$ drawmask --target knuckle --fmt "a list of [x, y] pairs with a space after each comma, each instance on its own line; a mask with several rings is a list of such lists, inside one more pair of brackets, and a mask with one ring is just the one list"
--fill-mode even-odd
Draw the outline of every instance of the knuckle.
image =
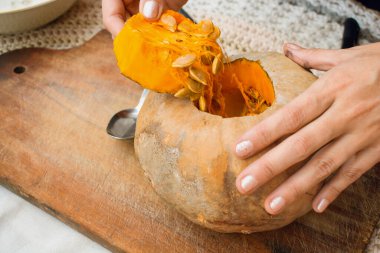
[[290, 191], [295, 199], [298, 196], [300, 196], [304, 194], [305, 192], [306, 191], [301, 188], [303, 187], [300, 187], [300, 186], [296, 184], [292, 184], [290, 187]]
[[333, 185], [330, 185], [328, 189], [328, 191], [332, 193], [332, 195], [336, 197], [337, 196], [339, 196], [342, 192], [343, 191], [339, 188]]
[[319, 179], [321, 180], [327, 178], [334, 170], [336, 166], [336, 163], [334, 159], [330, 158], [322, 158], [324, 159], [319, 159], [316, 163], [316, 174], [318, 178]]
[[337, 84], [336, 87], [338, 91], [338, 92], [344, 90], [345, 90], [349, 87], [352, 82], [351, 78], [346, 76], [345, 77], [341, 76], [337, 78], [334, 80], [338, 82], [335, 83]]
[[355, 119], [372, 111], [375, 105], [367, 101], [360, 101], [351, 107], [350, 113], [351, 119]]
[[268, 129], [264, 124], [260, 124], [256, 129], [256, 135], [255, 142], [258, 141], [259, 141], [259, 144], [264, 145], [267, 143], [272, 141], [272, 131], [268, 131]]
[[326, 76], [327, 87], [332, 87], [336, 88], [334, 90], [335, 92], [339, 92], [347, 88], [352, 82], [352, 78], [350, 74], [347, 74], [347, 71], [342, 71], [342, 69], [338, 67], [337, 67], [333, 70], [336, 70], [331, 72]]
[[294, 106], [285, 110], [285, 115], [287, 115], [287, 117], [285, 121], [284, 122], [286, 129], [289, 132], [291, 132], [301, 127], [304, 121], [305, 117], [303, 110], [300, 108]]
[[264, 173], [265, 177], [265, 178], [269, 179], [275, 176], [276, 175], [275, 170], [273, 165], [267, 158], [263, 158], [260, 164], [261, 171]]
[[350, 168], [348, 168], [342, 172], [342, 173], [346, 180], [350, 183], [355, 182], [361, 175], [361, 170], [353, 167]]
[[303, 157], [307, 156], [308, 152], [309, 153], [311, 145], [310, 146], [310, 142], [308, 138], [303, 136], [299, 136], [297, 137], [296, 137], [291, 146], [298, 156]]

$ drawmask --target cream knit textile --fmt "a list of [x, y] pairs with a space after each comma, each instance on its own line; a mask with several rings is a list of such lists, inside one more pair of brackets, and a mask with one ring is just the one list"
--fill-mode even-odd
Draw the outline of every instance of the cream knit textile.
[[[332, 0], [328, 1], [322, 0], [190, 0], [184, 9], [197, 21], [206, 18], [211, 19], [222, 29], [222, 38], [221, 43], [228, 54], [237, 54], [252, 51], [280, 51], [284, 41], [295, 42], [305, 47], [340, 48], [343, 29], [343, 22], [346, 17], [354, 17], [359, 23], [362, 29], [361, 44], [380, 41], [380, 13], [365, 8], [354, 0]], [[54, 22], [47, 26], [34, 31], [13, 35], [0, 35], [0, 54], [20, 48], [31, 47], [39, 47], [57, 49], [65, 49], [79, 46], [90, 39], [102, 29], [101, 5], [100, 0], [80, 0], [70, 11]], [[374, 235], [368, 248], [367, 252], [380, 252], [380, 223]]]
[[[185, 9], [190, 13], [195, 20], [210, 18], [218, 25], [222, 25], [222, 45], [229, 54], [241, 53], [251, 51], [265, 51], [269, 50], [280, 51], [284, 41], [296, 42], [307, 47], [339, 48], [343, 29], [342, 23], [345, 17], [355, 17], [363, 29], [363, 36], [361, 43], [380, 41], [380, 14], [375, 11], [369, 10], [352, 0], [260, 0], [190, 0]], [[102, 24], [100, 0], [80, 0], [71, 10], [56, 21], [47, 26], [34, 31], [11, 35], [0, 35], [0, 54], [20, 48], [31, 47], [39, 47], [57, 49], [64, 49], [78, 46], [87, 41], [103, 28]]]
[[370, 11], [354, 1], [348, 1], [336, 0], [332, 1], [316, 0], [262, 0], [228, 1], [190, 0], [186, 9], [196, 21], [205, 18], [209, 18], [222, 28], [222, 43], [227, 53], [232, 54], [253, 51], [281, 51], [283, 43], [286, 41], [296, 42], [306, 47], [339, 48], [341, 44], [341, 40], [343, 32], [343, 22], [346, 17], [355, 17], [364, 30], [364, 37], [360, 43], [366, 43], [380, 40], [380, 14], [374, 11]]
[[101, 0], [79, 0], [68, 12], [52, 23], [36, 30], [12, 35], [0, 35], [0, 54], [17, 49], [34, 47], [56, 49], [66, 49], [79, 46], [90, 39], [100, 31], [103, 27], [102, 23], [101, 4]]

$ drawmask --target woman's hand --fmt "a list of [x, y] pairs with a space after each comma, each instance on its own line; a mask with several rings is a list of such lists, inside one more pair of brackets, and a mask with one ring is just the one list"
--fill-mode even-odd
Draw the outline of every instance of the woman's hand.
[[251, 156], [284, 137], [283, 141], [247, 167], [237, 178], [236, 185], [241, 193], [250, 194], [278, 174], [286, 170], [295, 164], [306, 159], [310, 159], [306, 164], [275, 190], [266, 198], [265, 207], [266, 211], [271, 214], [277, 214], [281, 212], [299, 197], [321, 183], [328, 177], [333, 175], [314, 198], [312, 206], [316, 212], [322, 212], [336, 199], [338, 195], [363, 174], [380, 161], [380, 43], [340, 50], [305, 49], [293, 44], [284, 45], [284, 52], [291, 59], [303, 67], [328, 71], [297, 98], [270, 117], [264, 120], [244, 134], [238, 141], [236, 147], [236, 155], [243, 159]]
[[172, 9], [178, 11], [185, 3], [186, 5], [187, 0], [124, 0], [102, 0], [103, 22], [106, 28], [110, 31], [113, 36], [116, 36], [122, 29], [127, 18], [136, 13], [140, 11], [144, 15], [146, 19], [151, 20], [155, 20], [159, 19], [163, 11], [167, 9]]

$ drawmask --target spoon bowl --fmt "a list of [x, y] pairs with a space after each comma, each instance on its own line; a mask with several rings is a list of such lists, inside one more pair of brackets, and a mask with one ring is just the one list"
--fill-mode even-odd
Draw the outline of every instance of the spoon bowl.
[[123, 110], [114, 115], [111, 119], [107, 127], [107, 132], [108, 134], [116, 139], [133, 139], [134, 137], [135, 129], [138, 113], [138, 111], [134, 108], [131, 109]]
[[108, 134], [112, 137], [116, 139], [122, 140], [126, 140], [133, 139], [135, 135], [136, 124], [138, 115], [147, 95], [149, 91], [144, 89], [139, 101], [138, 105], [134, 108], [123, 110], [117, 113], [113, 116], [109, 122], [106, 130]]

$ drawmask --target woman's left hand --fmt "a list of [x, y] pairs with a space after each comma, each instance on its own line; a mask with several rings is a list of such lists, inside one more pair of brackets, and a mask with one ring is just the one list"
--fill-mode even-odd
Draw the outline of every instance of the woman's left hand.
[[306, 164], [271, 193], [265, 200], [265, 208], [267, 212], [274, 215], [280, 213], [289, 206], [303, 194], [314, 188], [328, 177], [335, 173], [314, 198], [312, 206], [316, 212], [323, 212], [339, 195], [343, 191], [363, 174], [380, 161], [380, 42], [368, 45], [349, 49], [335, 50], [305, 49], [293, 44], [285, 44], [284, 49], [285, 55], [303, 67], [328, 71], [293, 101], [245, 133], [238, 141], [236, 147], [236, 155], [243, 159], [247, 158], [272, 144], [281, 138], [285, 138], [281, 143], [271, 149], [260, 158], [248, 166], [238, 177], [236, 181], [236, 186], [241, 193], [250, 194], [280, 173], [286, 170], [297, 163], [306, 159], [310, 159]]

